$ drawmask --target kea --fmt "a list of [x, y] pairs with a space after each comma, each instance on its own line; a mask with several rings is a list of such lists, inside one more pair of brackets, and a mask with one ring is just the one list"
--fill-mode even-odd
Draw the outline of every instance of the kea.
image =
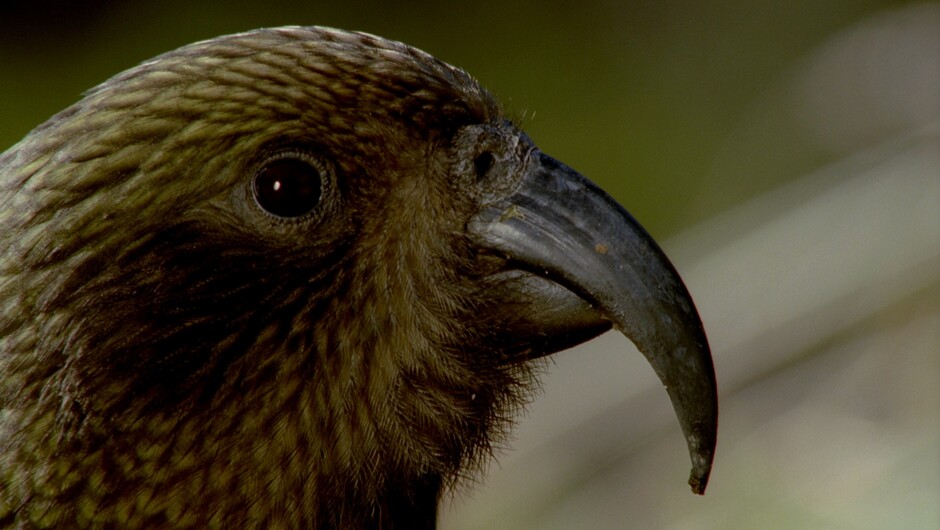
[[702, 494], [712, 464], [717, 424], [716, 381], [705, 332], [688, 290], [660, 248], [624, 208], [585, 177], [541, 151], [475, 78], [414, 48], [371, 35], [316, 27], [290, 27], [252, 31], [193, 44], [151, 59], [105, 82], [28, 134], [0, 157], [0, 528], [434, 528], [440, 498], [457, 483], [480, 472], [537, 386], [540, 359], [614, 328], [629, 337], [646, 357], [668, 392], [692, 457], [691, 489]]

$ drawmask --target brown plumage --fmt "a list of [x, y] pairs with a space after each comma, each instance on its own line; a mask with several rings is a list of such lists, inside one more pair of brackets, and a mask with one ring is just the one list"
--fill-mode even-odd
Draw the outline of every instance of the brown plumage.
[[[0, 157], [0, 527], [235, 528], [433, 528], [441, 490], [477, 468], [532, 387], [531, 360], [592, 337], [614, 324], [637, 342], [668, 386], [694, 456], [693, 488], [703, 490], [714, 444], [714, 377], [704, 335], [687, 292], [657, 247], [619, 206], [581, 177], [539, 152], [472, 77], [413, 48], [369, 35], [319, 28], [281, 28], [221, 37], [163, 55], [111, 79], [41, 126]], [[581, 194], [587, 194], [620, 224], [611, 251], [580, 257], [575, 247], [594, 229], [574, 227]], [[527, 191], [550, 176], [578, 193], [559, 203], [560, 219], [544, 221], [536, 202], [568, 189]], [[629, 278], [600, 287], [589, 269], [596, 266]], [[573, 227], [571, 240], [553, 239], [562, 225]]]

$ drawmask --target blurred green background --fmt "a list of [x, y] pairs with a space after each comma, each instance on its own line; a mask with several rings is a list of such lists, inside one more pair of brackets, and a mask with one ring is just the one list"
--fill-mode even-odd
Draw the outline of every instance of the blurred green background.
[[705, 498], [694, 498], [683, 486], [687, 457], [663, 392], [628, 342], [608, 337], [559, 356], [547, 370], [544, 395], [535, 402], [497, 465], [453, 498], [441, 513], [444, 528], [940, 528], [940, 234], [940, 3], [895, 1], [693, 2], [689, 1], [473, 2], [186, 2], [175, 0], [89, 3], [15, 0], [0, 7], [0, 149], [4, 149], [94, 85], [154, 55], [197, 40], [265, 26], [317, 24], [365, 31], [412, 44], [470, 72], [495, 93], [544, 151], [573, 166], [613, 194], [662, 242], [693, 291], [711, 338], [722, 396], [722, 429], [714, 479]]
[[[668, 234], [824, 162], [831, 153], [799, 141], [785, 123], [770, 123], [738, 148], [727, 143], [761, 107], [773, 104], [768, 98], [811, 51], [832, 34], [865, 17], [906, 3], [881, 1], [713, 2], [670, 1], [626, 2], [595, 1], [571, 2], [310, 2], [275, 0], [266, 2], [104, 1], [94, 3], [14, 0], [3, 4], [0, 26], [0, 146], [4, 149], [51, 115], [77, 100], [83, 91], [148, 58], [193, 41], [264, 26], [317, 24], [365, 31], [409, 43], [473, 73], [511, 109], [542, 148], [596, 180], [619, 198], [656, 235]], [[734, 165], [717, 174], [714, 166], [719, 156], [736, 158]]]

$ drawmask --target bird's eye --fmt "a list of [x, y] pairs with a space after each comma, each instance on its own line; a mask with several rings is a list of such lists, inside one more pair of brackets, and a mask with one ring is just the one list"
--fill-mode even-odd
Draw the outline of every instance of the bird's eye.
[[474, 158], [474, 165], [477, 177], [481, 181], [485, 176], [494, 163], [494, 156], [490, 151], [485, 151]]
[[253, 194], [259, 206], [272, 215], [285, 218], [296, 218], [311, 212], [319, 203], [322, 193], [322, 171], [313, 161], [298, 153], [286, 153], [267, 160], [255, 173], [253, 181]]

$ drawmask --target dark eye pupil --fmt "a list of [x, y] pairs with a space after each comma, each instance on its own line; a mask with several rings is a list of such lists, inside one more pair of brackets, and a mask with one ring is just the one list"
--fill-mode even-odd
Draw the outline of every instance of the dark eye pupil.
[[317, 206], [321, 195], [321, 176], [319, 170], [309, 162], [298, 158], [281, 158], [270, 161], [261, 168], [255, 176], [253, 189], [256, 200], [263, 209], [272, 214], [281, 217], [297, 217], [307, 214]]

